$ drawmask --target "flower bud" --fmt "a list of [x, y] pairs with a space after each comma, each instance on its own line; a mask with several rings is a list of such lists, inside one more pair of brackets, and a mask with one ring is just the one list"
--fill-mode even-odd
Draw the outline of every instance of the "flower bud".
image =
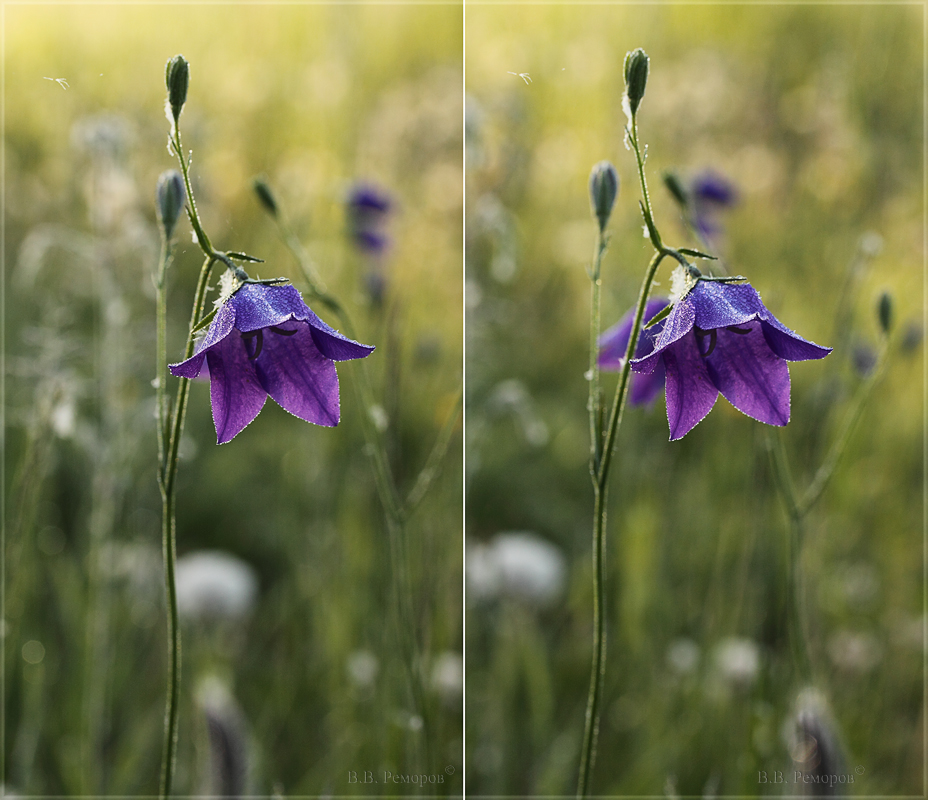
[[689, 202], [686, 190], [675, 172], [669, 170], [663, 173], [663, 181], [665, 186], [679, 204], [685, 209]]
[[891, 330], [893, 322], [893, 303], [891, 295], [887, 292], [883, 292], [880, 297], [878, 303], [878, 318], [880, 326], [884, 334], [889, 334]]
[[183, 178], [177, 170], [170, 170], [165, 172], [159, 177], [156, 196], [158, 212], [164, 234], [166, 240], [170, 240], [177, 222], [186, 202], [186, 193]]
[[168, 94], [168, 102], [175, 125], [177, 123], [183, 107], [186, 100], [189, 80], [189, 64], [182, 55], [176, 55], [167, 62], [165, 75]]
[[592, 208], [598, 220], [601, 233], [605, 230], [619, 190], [619, 177], [613, 165], [607, 161], [601, 161], [593, 167], [590, 177], [589, 188]]
[[264, 179], [259, 177], [253, 180], [253, 188], [258, 199], [261, 204], [272, 216], [276, 217], [278, 213], [278, 207], [276, 201], [270, 188]]
[[631, 113], [635, 114], [645, 93], [649, 67], [649, 58], [643, 49], [639, 48], [626, 54], [624, 65], [624, 72], [626, 87], [626, 95]]

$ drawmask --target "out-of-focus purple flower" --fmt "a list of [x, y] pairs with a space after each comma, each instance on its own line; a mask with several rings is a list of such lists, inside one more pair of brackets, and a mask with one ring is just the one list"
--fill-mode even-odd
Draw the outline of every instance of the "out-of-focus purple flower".
[[688, 193], [691, 205], [692, 223], [699, 233], [708, 240], [715, 238], [722, 230], [718, 220], [719, 214], [735, 205], [738, 200], [738, 193], [734, 183], [714, 170], [704, 170], [693, 177], [688, 188]]
[[350, 340], [327, 325], [308, 308], [295, 287], [245, 283], [218, 310], [205, 337], [200, 341], [193, 356], [182, 363], [170, 365], [172, 375], [194, 379], [207, 370], [209, 374], [213, 417], [219, 444], [229, 442], [259, 414], [268, 394], [283, 408], [301, 419], [324, 426], [336, 426], [340, 417], [338, 379], [334, 362], [366, 357], [375, 348]]
[[705, 280], [696, 280], [673, 307], [650, 353], [631, 362], [631, 369], [648, 375], [663, 366], [666, 378], [666, 402], [671, 441], [681, 438], [709, 413], [720, 391], [739, 411], [764, 423], [785, 426], [790, 418], [790, 381], [787, 361], [824, 358], [832, 350], [807, 341], [783, 325], [765, 308], [758, 293], [749, 285]]
[[351, 189], [347, 202], [348, 227], [350, 237], [359, 250], [368, 254], [377, 255], [383, 252], [389, 244], [389, 238], [384, 229], [385, 225], [393, 206], [392, 200], [386, 192], [370, 184], [358, 183]]
[[[609, 371], [620, 371], [623, 366], [634, 320], [634, 307], [622, 317], [619, 322], [600, 335], [598, 363], [601, 369]], [[664, 387], [664, 366], [660, 363], [650, 373], [633, 376], [628, 400], [634, 405], [643, 405], [652, 402]], [[635, 353], [635, 358], [642, 358], [653, 350], [655, 341], [663, 329], [664, 321], [661, 321], [649, 328], [643, 328], [640, 334]], [[643, 322], [645, 324], [669, 304], [665, 298], [650, 298], [646, 305]]]

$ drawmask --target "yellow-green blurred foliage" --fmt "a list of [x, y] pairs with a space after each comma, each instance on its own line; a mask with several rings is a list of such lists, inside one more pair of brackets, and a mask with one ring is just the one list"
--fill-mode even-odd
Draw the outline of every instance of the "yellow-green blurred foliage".
[[[594, 794], [759, 795], [784, 790], [757, 782], [760, 771], [793, 773], [785, 734], [801, 682], [789, 656], [785, 627], [787, 524], [768, 459], [769, 435], [782, 435], [800, 491], [811, 481], [863, 380], [860, 366], [877, 347], [876, 300], [883, 289], [895, 297], [896, 323], [887, 366], [826, 493], [807, 519], [803, 557], [814, 683], [828, 700], [859, 793], [917, 793], [922, 785], [922, 573], [923, 30], [920, 6], [685, 4], [476, 5], [466, 11], [467, 289], [467, 516], [468, 520], [467, 731], [468, 790], [477, 793], [571, 793], [575, 784], [589, 675], [592, 629], [588, 399], [589, 266], [596, 239], [587, 186], [591, 166], [605, 158], [615, 163], [622, 181], [603, 270], [603, 328], [633, 304], [652, 248], [643, 234], [634, 157], [623, 145], [623, 57], [638, 46], [651, 56], [650, 78], [638, 117], [657, 224], [670, 245], [696, 247], [660, 177], [671, 167], [685, 180], [709, 167], [737, 185], [740, 202], [721, 218], [727, 235], [718, 244], [730, 274], [745, 275], [784, 325], [836, 351], [824, 361], [792, 364], [792, 421], [782, 433], [752, 421], [720, 398], [711, 414], [680, 442], [669, 442], [662, 397], [651, 409], [628, 408], [618, 440], [610, 501], [607, 557], [609, 656]], [[561, 584], [548, 558], [524, 549], [522, 561], [505, 562], [499, 532], [529, 531], [558, 548], [566, 572]], [[668, 292], [670, 267], [661, 267], [655, 292]], [[520, 570], [549, 587], [547, 598]], [[604, 377], [606, 399], [616, 384]]]
[[[164, 64], [179, 52], [190, 62], [190, 89], [180, 125], [201, 217], [215, 247], [263, 257], [251, 274], [290, 277], [299, 288], [301, 274], [251, 191], [252, 177], [265, 175], [326, 285], [352, 313], [359, 340], [378, 346], [367, 362], [400, 491], [408, 493], [454, 403], [462, 365], [462, 12], [456, 5], [80, 4], [12, 6], [4, 9], [6, 472], [6, 780], [8, 792], [63, 795], [152, 794], [160, 765], [166, 658], [154, 420], [155, 330], [152, 280], [159, 247], [154, 205], [156, 177], [176, 164], [167, 150]], [[185, 622], [177, 791], [221, 794], [233, 785], [253, 794], [353, 794], [370, 788], [349, 782], [350, 772], [422, 772], [415, 742], [427, 735], [442, 793], [459, 791], [462, 759], [460, 675], [461, 631], [461, 447], [455, 436], [441, 472], [408, 529], [416, 634], [422, 644], [430, 729], [410, 717], [399, 635], [390, 614], [392, 581], [385, 527], [361, 430], [355, 383], [359, 362], [340, 364], [342, 422], [335, 430], [310, 426], [268, 402], [258, 418], [230, 444], [216, 447], [206, 383], [192, 387], [178, 488], [178, 549], [181, 557], [202, 549], [223, 550], [243, 560], [258, 578], [251, 613], [231, 620]], [[350, 188], [359, 179], [375, 184], [394, 200], [387, 226], [391, 246], [376, 264], [348, 240], [344, 203]], [[180, 359], [201, 257], [183, 220], [169, 284], [168, 360]], [[246, 778], [215, 777], [218, 720], [230, 720], [226, 748], [246, 752]], [[387, 283], [382, 307], [367, 295], [364, 276], [375, 267]]]

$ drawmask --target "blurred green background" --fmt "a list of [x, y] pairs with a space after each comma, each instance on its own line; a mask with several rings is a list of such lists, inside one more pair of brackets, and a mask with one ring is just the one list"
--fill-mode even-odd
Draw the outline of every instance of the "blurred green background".
[[[467, 789], [475, 794], [568, 794], [574, 792], [589, 678], [592, 634], [591, 556], [592, 494], [587, 466], [588, 269], [596, 240], [586, 184], [593, 164], [609, 158], [623, 179], [603, 270], [603, 328], [632, 306], [652, 250], [643, 235], [633, 155], [623, 146], [623, 57], [639, 46], [651, 56], [651, 73], [639, 118], [656, 218], [665, 242], [698, 247], [659, 177], [674, 168], [685, 181], [709, 167], [738, 186], [739, 203], [718, 217], [727, 233], [717, 244], [731, 274], [746, 275], [776, 317], [808, 339], [836, 349], [825, 361], [792, 364], [792, 421], [781, 433], [800, 492], [807, 486], [833, 440], [878, 346], [876, 302], [881, 290], [893, 293], [896, 319], [887, 365], [830, 486], [807, 520], [803, 566], [817, 708], [855, 781], [848, 791], [866, 795], [920, 794], [923, 790], [923, 357], [923, 8], [916, 6], [719, 4], [477, 5], [466, 8], [466, 332], [467, 342], [466, 607]], [[772, 785], [774, 770], [792, 779], [791, 734], [802, 684], [789, 657], [785, 626], [787, 520], [775, 487], [767, 450], [771, 430], [736, 411], [721, 397], [708, 417], [680, 442], [669, 442], [663, 397], [651, 409], [628, 408], [619, 437], [610, 500], [607, 558], [609, 658], [593, 795], [796, 795], [803, 785]], [[661, 267], [655, 292], [668, 293], [670, 267]], [[616, 380], [606, 374], [603, 388], [610, 401]]]
[[[157, 176], [175, 165], [166, 148], [164, 64], [179, 52], [191, 62], [190, 90], [181, 125], [201, 217], [216, 247], [262, 256], [259, 277], [288, 276], [300, 287], [299, 271], [251, 191], [251, 177], [264, 173], [328, 287], [350, 310], [360, 340], [379, 347], [367, 362], [397, 481], [408, 492], [455, 402], [462, 365], [462, 17], [460, 5], [33, 5], [4, 8], [5, 82], [5, 608], [4, 785], [7, 793], [90, 796], [152, 794], [157, 788], [164, 708], [166, 649], [154, 419], [155, 330], [152, 277], [159, 249], [153, 202]], [[424, 653], [429, 729], [411, 714], [396, 627], [389, 614], [392, 583], [385, 527], [362, 437], [353, 363], [340, 364], [342, 422], [332, 430], [298, 421], [269, 401], [256, 421], [227, 446], [216, 447], [206, 383], [192, 387], [178, 488], [178, 549], [184, 569], [182, 706], [176, 791], [181, 794], [247, 792], [260, 795], [380, 794], [380, 787], [360, 783], [366, 773], [440, 772], [439, 794], [460, 792], [462, 771], [461, 445], [457, 434], [431, 491], [408, 527], [416, 631]], [[359, 252], [347, 235], [345, 201], [351, 187], [363, 179], [391, 197], [386, 254]], [[182, 221], [169, 298], [168, 360], [181, 356], [201, 256]], [[383, 303], [367, 290], [374, 271], [386, 285]], [[416, 759], [424, 736], [432, 743], [433, 764]]]

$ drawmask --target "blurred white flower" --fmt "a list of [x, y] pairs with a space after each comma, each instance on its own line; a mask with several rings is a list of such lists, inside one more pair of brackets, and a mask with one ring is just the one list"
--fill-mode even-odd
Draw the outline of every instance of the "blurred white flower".
[[718, 676], [726, 683], [734, 687], [746, 687], [751, 685], [755, 679], [760, 665], [760, 656], [757, 644], [749, 639], [732, 637], [721, 640], [716, 646], [714, 653], [714, 662]]
[[539, 605], [546, 605], [558, 597], [563, 589], [566, 572], [565, 558], [558, 547], [530, 532], [505, 532], [497, 535], [487, 544], [474, 544], [467, 547], [466, 568], [468, 588], [474, 599], [489, 598], [506, 595], [526, 600]]
[[667, 652], [667, 664], [673, 671], [681, 675], [692, 674], [698, 666], [700, 655], [700, 647], [689, 638], [678, 638], [671, 643]]
[[452, 703], [460, 699], [463, 692], [463, 660], [460, 653], [449, 651], [444, 651], [437, 656], [433, 664], [431, 678], [432, 686], [445, 702]]
[[870, 671], [878, 664], [882, 657], [882, 646], [873, 634], [867, 633], [842, 630], [832, 636], [828, 644], [828, 653], [834, 665], [840, 669], [848, 672], [863, 673]]
[[243, 616], [253, 607], [257, 593], [257, 579], [254, 569], [244, 561], [228, 553], [217, 551], [202, 550], [188, 554], [178, 559], [176, 567], [176, 581], [178, 610], [181, 616], [192, 618], [235, 618]]
[[357, 650], [350, 654], [347, 661], [347, 670], [349, 678], [354, 685], [360, 688], [366, 688], [372, 686], [379, 672], [379, 663], [377, 657], [368, 650]]

